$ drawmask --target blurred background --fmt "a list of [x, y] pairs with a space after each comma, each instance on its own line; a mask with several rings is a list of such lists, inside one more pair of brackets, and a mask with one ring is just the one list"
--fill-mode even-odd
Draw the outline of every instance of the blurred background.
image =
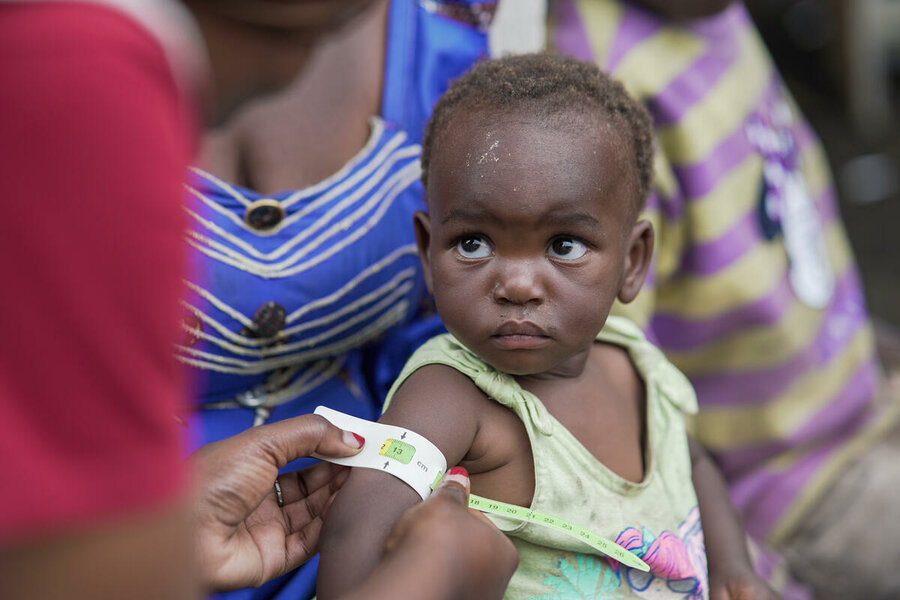
[[[839, 191], [842, 214], [861, 270], [869, 306], [874, 320], [888, 323], [900, 331], [900, 116], [897, 109], [900, 105], [900, 0], [744, 0], [799, 106], [824, 142]], [[544, 0], [508, 0], [500, 3], [491, 33], [492, 54], [535, 51], [544, 47]], [[896, 352], [900, 358], [900, 334], [896, 334]]]
[[900, 328], [900, 153], [900, 4], [900, 0], [747, 0], [746, 4], [796, 100], [824, 143], [840, 193], [841, 211], [861, 269], [869, 306], [872, 314]]

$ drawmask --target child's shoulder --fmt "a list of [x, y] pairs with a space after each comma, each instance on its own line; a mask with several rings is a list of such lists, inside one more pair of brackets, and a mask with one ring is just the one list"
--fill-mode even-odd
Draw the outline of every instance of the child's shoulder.
[[446, 397], [458, 405], [462, 402], [483, 400], [487, 398], [486, 394], [477, 387], [475, 380], [479, 373], [486, 373], [491, 368], [450, 334], [446, 333], [434, 337], [418, 348], [409, 359], [388, 393], [384, 406], [385, 410], [392, 405], [396, 405], [395, 399], [403, 403], [405, 398], [413, 398], [421, 407], [421, 402], [440, 402]]
[[500, 409], [515, 403], [517, 385], [511, 376], [495, 369], [450, 334], [442, 334], [431, 339], [420, 347], [411, 357], [388, 393], [384, 405], [384, 417], [392, 419], [399, 415], [404, 419], [413, 414], [429, 413], [433, 415], [444, 415], [445, 423], [455, 423], [462, 413], [471, 418], [473, 423], [480, 427], [483, 419], [488, 419]]
[[[615, 367], [623, 367], [626, 363], [632, 368], [628, 370], [642, 380], [645, 385], [652, 383], [664, 397], [681, 411], [688, 414], [696, 413], [697, 407], [696, 396], [692, 385], [684, 374], [668, 360], [660, 349], [647, 339], [640, 327], [627, 318], [619, 316], [610, 316], [596, 340], [599, 344], [595, 344], [595, 354], [601, 354], [600, 360], [608, 360]], [[619, 351], [611, 349], [617, 346]]]
[[629, 348], [634, 345], [644, 344], [648, 343], [645, 334], [638, 325], [626, 317], [614, 315], [610, 315], [596, 339], [601, 342], [618, 343], [618, 344]]
[[645, 377], [643, 366], [638, 358], [646, 349], [649, 344], [644, 334], [636, 324], [624, 317], [610, 316], [602, 329], [595, 338], [595, 342], [591, 350], [591, 360], [607, 369], [617, 373], [628, 373], [636, 379]]
[[424, 436], [437, 446], [447, 459], [448, 464], [458, 464], [466, 455], [472, 445], [485, 417], [492, 409], [492, 402], [486, 393], [477, 386], [474, 380], [445, 357], [442, 345], [432, 340], [418, 350], [418, 359], [412, 358], [394, 384], [385, 400], [381, 422], [406, 427]]
[[[478, 374], [490, 371], [491, 367], [457, 340], [452, 334], [444, 333], [430, 339], [417, 349], [407, 361], [388, 394], [389, 399], [415, 375], [417, 379], [439, 377], [459, 380], [461, 382], [467, 379], [471, 380], [476, 378]], [[424, 369], [429, 366], [437, 368]], [[418, 372], [424, 370], [424, 374]]]

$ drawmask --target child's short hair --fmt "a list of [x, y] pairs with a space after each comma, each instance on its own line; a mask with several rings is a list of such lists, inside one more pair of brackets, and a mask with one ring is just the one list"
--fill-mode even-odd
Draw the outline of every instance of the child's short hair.
[[433, 145], [459, 111], [486, 108], [531, 110], [542, 116], [549, 116], [570, 110], [599, 112], [603, 118], [618, 121], [626, 127], [625, 135], [631, 140], [638, 179], [639, 209], [643, 206], [652, 182], [653, 170], [653, 148], [651, 118], [642, 105], [629, 96], [622, 85], [605, 74], [595, 64], [553, 54], [525, 54], [483, 61], [454, 82], [437, 103], [425, 130], [421, 160], [423, 184], [427, 185], [427, 179]]

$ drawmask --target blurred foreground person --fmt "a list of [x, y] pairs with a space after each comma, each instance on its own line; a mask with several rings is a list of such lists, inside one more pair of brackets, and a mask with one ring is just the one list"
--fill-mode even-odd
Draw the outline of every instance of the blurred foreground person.
[[[565, 53], [596, 61], [643, 101], [653, 117], [658, 144], [654, 189], [646, 213], [657, 233], [657, 252], [647, 283], [635, 302], [620, 311], [636, 320], [693, 383], [701, 405], [694, 433], [719, 463], [750, 534], [784, 553], [796, 574], [816, 587], [818, 596], [840, 598], [895, 598], [900, 596], [900, 502], [900, 433], [896, 430], [900, 399], [881, 369], [854, 259], [840, 219], [833, 183], [821, 145], [792, 100], [741, 2], [725, 0], [559, 0], [554, 7], [556, 47]], [[772, 563], [763, 558], [758, 566], [762, 574], [777, 579]], [[803, 589], [784, 589], [785, 598], [804, 597]]]
[[[261, 430], [199, 454], [205, 487], [196, 503], [189, 502], [181, 436], [173, 418], [183, 407], [183, 379], [171, 356], [183, 271], [182, 177], [194, 149], [198, 99], [203, 92], [204, 50], [188, 16], [179, 5], [163, 1], [49, 2], [0, 0], [0, 118], [3, 209], [0, 277], [7, 283], [0, 320], [0, 403], [4, 417], [0, 432], [4, 490], [0, 523], [0, 596], [14, 598], [191, 598], [208, 589], [257, 582], [294, 566], [314, 548], [315, 530], [307, 532], [303, 550], [248, 577], [231, 575], [228, 568], [196, 573], [195, 540], [203, 567], [212, 564], [201, 543], [217, 533], [225, 540], [241, 539], [250, 523], [269, 522], [274, 474], [291, 457], [308, 453], [324, 435], [338, 452], [337, 430], [300, 428], [299, 440]], [[278, 88], [289, 80], [305, 60], [305, 45], [293, 43], [292, 31], [311, 24], [294, 18], [294, 4], [250, 2], [198, 2], [196, 8], [208, 37], [220, 119], [249, 95]], [[465, 495], [449, 489], [418, 509], [396, 534], [404, 541], [396, 548], [420, 549], [439, 532], [454, 542], [438, 556], [419, 551], [403, 557], [429, 569], [446, 569], [447, 585], [431, 591], [435, 598], [468, 596], [482, 573], [502, 588], [516, 561], [501, 536], [465, 509]], [[356, 3], [322, 4], [313, 25], [336, 27], [359, 11]], [[265, 483], [242, 479], [242, 466], [252, 455], [269, 466]], [[391, 595], [431, 596], [406, 590], [387, 562], [377, 585], [393, 585]], [[274, 45], [285, 55], [282, 61], [257, 60]], [[295, 487], [285, 486], [286, 505], [303, 500]], [[245, 50], [242, 61], [222, 62], [238, 46]], [[199, 525], [199, 537], [192, 541], [193, 522]], [[223, 502], [214, 493], [230, 488]]]

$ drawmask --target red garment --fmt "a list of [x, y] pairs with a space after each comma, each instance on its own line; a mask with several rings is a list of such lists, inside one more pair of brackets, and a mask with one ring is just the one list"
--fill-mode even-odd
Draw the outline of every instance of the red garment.
[[0, 290], [0, 511], [0, 542], [11, 542], [152, 507], [174, 499], [185, 487], [181, 431], [174, 418], [183, 399], [182, 375], [171, 354], [176, 337], [183, 256], [181, 182], [193, 139], [179, 91], [160, 45], [139, 25], [113, 9], [82, 3], [0, 4]]

